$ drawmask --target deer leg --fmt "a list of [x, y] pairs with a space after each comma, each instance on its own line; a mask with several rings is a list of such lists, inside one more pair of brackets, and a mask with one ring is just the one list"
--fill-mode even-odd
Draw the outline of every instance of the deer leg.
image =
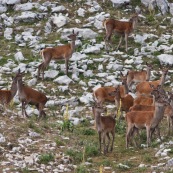
[[99, 140], [100, 150], [100, 154], [101, 152], [101, 132], [97, 132], [99, 133]]
[[114, 130], [111, 132], [112, 136], [112, 142], [110, 151], [112, 152], [113, 150], [113, 146], [115, 138], [115, 130]]
[[118, 50], [122, 42], [123, 35], [122, 37], [121, 35], [119, 43], [116, 49], [117, 50]]
[[43, 64], [42, 62], [38, 67], [37, 76], [37, 80], [39, 78], [41, 69]]
[[103, 136], [103, 141], [104, 151], [104, 155], [105, 155], [107, 151], [106, 148], [106, 135], [104, 131]]
[[170, 118], [171, 117], [167, 116], [168, 128], [168, 135], [170, 135]]
[[173, 133], [173, 117], [171, 115], [171, 119], [172, 131]]
[[105, 47], [108, 52], [108, 44], [110, 48], [110, 45], [112, 48], [112, 41], [111, 40], [113, 29], [111, 25], [109, 26], [107, 26], [106, 29], [106, 35], [104, 40], [105, 44]]
[[157, 134], [160, 140], [161, 141], [162, 141], [160, 133], [160, 129], [158, 125], [156, 128], [157, 128]]
[[70, 61], [66, 58], [65, 57], [65, 61], [66, 71], [66, 75], [68, 75], [68, 61]]
[[24, 101], [22, 101], [22, 114], [24, 118], [24, 109], [25, 111], [24, 105]]
[[148, 148], [151, 141], [151, 131], [149, 126], [146, 126], [147, 138], [147, 146]]
[[127, 43], [128, 39], [128, 35], [129, 34], [125, 33], [125, 41], [126, 51], [127, 53], [127, 46], [128, 48]]
[[106, 149], [106, 153], [108, 153], [108, 151], [110, 143], [110, 138], [109, 133], [110, 132], [106, 133], [108, 141], [108, 143]]
[[132, 135], [133, 126], [130, 124], [128, 124], [126, 135], [126, 147], [127, 149], [129, 144], [131, 133]]

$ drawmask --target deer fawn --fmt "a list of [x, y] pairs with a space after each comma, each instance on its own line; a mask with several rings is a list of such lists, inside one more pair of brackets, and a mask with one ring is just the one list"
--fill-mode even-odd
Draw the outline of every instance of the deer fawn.
[[[102, 106], [104, 105], [102, 104], [106, 101], [113, 102], [115, 102], [115, 98], [114, 96], [110, 96], [109, 92], [110, 93], [114, 91], [115, 91], [116, 87], [100, 87], [93, 91], [93, 95], [95, 102], [96, 102]], [[120, 92], [122, 97], [129, 92], [127, 84], [127, 78], [126, 74], [124, 77], [123, 75], [122, 73], [120, 74], [121, 76], [122, 85], [120, 87]]]
[[147, 136], [147, 146], [149, 146], [151, 139], [152, 134], [157, 127], [158, 134], [160, 139], [160, 134], [158, 126], [163, 117], [165, 109], [168, 104], [168, 100], [163, 95], [157, 96], [155, 102], [155, 106], [154, 111], [144, 111], [146, 110], [140, 111], [132, 111], [127, 113], [126, 116], [127, 127], [126, 138], [126, 148], [128, 148], [130, 139], [132, 137], [135, 130], [133, 129], [141, 129], [146, 128]]
[[132, 16], [129, 21], [121, 21], [113, 19], [107, 19], [103, 21], [103, 27], [104, 27], [106, 31], [106, 35], [104, 41], [105, 41], [106, 49], [107, 51], [108, 49], [108, 45], [112, 46], [111, 35], [112, 37], [113, 32], [114, 32], [120, 35], [121, 37], [119, 43], [117, 47], [117, 51], [120, 46], [122, 41], [122, 38], [125, 37], [125, 41], [126, 51], [127, 53], [127, 46], [128, 48], [127, 44], [128, 36], [132, 33], [136, 26], [138, 19], [138, 15], [136, 14]]
[[12, 77], [12, 82], [11, 89], [9, 90], [0, 90], [0, 104], [2, 104], [4, 106], [5, 110], [6, 111], [7, 111], [7, 107], [16, 94], [17, 90], [17, 75], [18, 75], [17, 73], [15, 77]]
[[165, 68], [162, 69], [162, 74], [160, 80], [152, 81], [147, 81], [139, 83], [136, 87], [136, 91], [137, 95], [143, 94], [147, 95], [151, 95], [150, 94], [152, 90], [152, 87], [151, 89], [150, 84], [155, 86], [156, 87], [159, 85], [163, 86], [165, 82], [166, 76], [168, 72], [168, 68], [163, 69]]
[[147, 69], [145, 70], [140, 71], [136, 71], [132, 70], [127, 73], [127, 84], [129, 88], [130, 90], [133, 83], [137, 83], [141, 82], [148, 81], [150, 80], [151, 72], [151, 71], [153, 68], [152, 64], [150, 64], [146, 63], [147, 67]]
[[24, 73], [21, 73], [19, 68], [17, 79], [17, 86], [19, 99], [22, 103], [22, 115], [28, 117], [28, 116], [26, 112], [26, 105], [30, 104], [31, 105], [35, 105], [39, 112], [39, 118], [43, 117], [42, 116], [46, 117], [46, 115], [43, 109], [44, 109], [46, 103], [48, 99], [47, 98], [44, 94], [31, 88], [31, 87], [24, 85], [22, 79], [24, 75]]
[[39, 78], [41, 70], [42, 72], [42, 80], [44, 80], [44, 71], [46, 67], [47, 67], [51, 60], [63, 60], [63, 59], [65, 60], [66, 70], [66, 75], [68, 75], [68, 64], [69, 60], [71, 57], [74, 51], [75, 47], [75, 41], [78, 34], [78, 32], [75, 34], [73, 29], [73, 33], [67, 37], [70, 38], [72, 40], [70, 44], [68, 44], [51, 48], [47, 48], [43, 49], [40, 53], [43, 59], [43, 61], [38, 67], [38, 72], [37, 77]]
[[[92, 107], [92, 109], [93, 113], [96, 124], [96, 129], [99, 135], [99, 142], [100, 154], [101, 152], [101, 139], [103, 136], [104, 153], [105, 155], [108, 152], [110, 143], [111, 141], [109, 134], [111, 133], [112, 137], [112, 141], [110, 151], [114, 150], [113, 149], [114, 140], [115, 136], [115, 118], [114, 118], [111, 116], [101, 116], [101, 113], [105, 112], [105, 110], [102, 106], [101, 108], [98, 104], [94, 104], [96, 105]], [[108, 143], [106, 147], [106, 144], [106, 136], [108, 139]]]

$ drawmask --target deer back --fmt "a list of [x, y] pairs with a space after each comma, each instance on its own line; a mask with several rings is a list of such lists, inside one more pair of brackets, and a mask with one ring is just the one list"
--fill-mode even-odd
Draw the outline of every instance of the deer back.
[[154, 105], [154, 102], [153, 97], [149, 96], [146, 96], [140, 95], [134, 99], [134, 105], [140, 105], [138, 104], [145, 105], [150, 105], [148, 106]]

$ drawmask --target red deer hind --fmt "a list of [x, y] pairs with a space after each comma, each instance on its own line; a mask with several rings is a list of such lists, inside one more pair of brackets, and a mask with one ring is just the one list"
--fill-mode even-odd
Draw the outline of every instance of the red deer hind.
[[114, 31], [117, 35], [118, 33], [121, 37], [119, 43], [117, 47], [117, 51], [120, 46], [122, 41], [122, 38], [125, 37], [125, 41], [126, 51], [126, 53], [128, 48], [127, 44], [128, 36], [132, 33], [136, 26], [138, 19], [138, 15], [136, 14], [132, 16], [129, 20], [130, 21], [121, 21], [113, 19], [107, 19], [103, 21], [103, 25], [106, 31], [106, 35], [104, 41], [105, 41], [106, 49], [107, 50], [108, 50], [108, 46], [109, 44], [112, 48], [112, 44], [111, 37]]
[[75, 44], [76, 38], [78, 34], [78, 31], [75, 35], [74, 30], [73, 30], [72, 34], [67, 37], [70, 38], [72, 40], [71, 43], [64, 45], [51, 48], [47, 48], [43, 49], [40, 53], [42, 57], [43, 61], [38, 67], [37, 77], [39, 78], [40, 74], [41, 71], [42, 73], [42, 80], [44, 80], [44, 73], [45, 69], [49, 64], [51, 60], [65, 60], [66, 71], [66, 75], [68, 75], [68, 64], [69, 60], [72, 56], [73, 53], [75, 49]]
[[[101, 116], [101, 113], [105, 112], [105, 109], [104, 108], [99, 106], [100, 105], [95, 104], [92, 108], [93, 113], [96, 125], [96, 129], [99, 135], [99, 139], [100, 151], [101, 154], [101, 139], [103, 136], [104, 153], [105, 155], [108, 152], [110, 143], [111, 141], [109, 134], [111, 133], [112, 137], [112, 141], [110, 151], [114, 150], [113, 149], [114, 140], [115, 136], [115, 116], [114, 118], [111, 116]], [[106, 144], [106, 136], [108, 139], [108, 143], [106, 147]]]
[[44, 94], [38, 91], [33, 89], [30, 87], [23, 84], [23, 80], [22, 79], [24, 75], [24, 73], [21, 73], [19, 69], [17, 79], [17, 86], [19, 99], [22, 103], [22, 113], [23, 117], [24, 115], [28, 117], [28, 116], [26, 112], [26, 105], [30, 104], [31, 105], [35, 105], [39, 112], [39, 117], [40, 119], [43, 115], [45, 117], [46, 115], [43, 109], [44, 109], [46, 103], [48, 99], [47, 98]]
[[9, 90], [0, 90], [0, 104], [4, 106], [5, 111], [7, 111], [7, 107], [16, 94], [17, 90], [17, 75], [18, 75], [17, 73], [15, 77], [12, 77], [12, 82], [11, 89]]

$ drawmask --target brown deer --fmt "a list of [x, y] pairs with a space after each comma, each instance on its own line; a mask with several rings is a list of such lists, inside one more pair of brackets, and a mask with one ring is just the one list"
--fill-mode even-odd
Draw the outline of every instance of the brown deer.
[[43, 109], [44, 109], [46, 103], [48, 99], [47, 98], [44, 94], [36, 90], [35, 90], [28, 86], [24, 85], [22, 79], [24, 75], [24, 73], [21, 73], [19, 68], [17, 79], [17, 87], [19, 99], [22, 103], [22, 115], [28, 117], [27, 113], [26, 112], [26, 105], [30, 104], [31, 105], [35, 105], [39, 112], [39, 118], [43, 117], [42, 116], [46, 117], [46, 115]]
[[43, 59], [43, 61], [38, 67], [38, 72], [37, 76], [39, 79], [40, 73], [42, 70], [42, 80], [44, 80], [44, 71], [45, 69], [49, 64], [51, 60], [65, 60], [66, 70], [66, 75], [68, 75], [68, 64], [69, 60], [71, 57], [75, 49], [75, 41], [78, 34], [78, 32], [75, 34], [73, 29], [73, 33], [67, 37], [70, 38], [72, 40], [70, 44], [68, 44], [51, 48], [47, 48], [43, 49], [40, 53]]
[[15, 77], [12, 77], [12, 82], [11, 89], [9, 90], [0, 90], [0, 104], [3, 105], [3, 106], [5, 110], [6, 111], [7, 111], [7, 107], [16, 94], [17, 90], [17, 75], [18, 75], [17, 73]]
[[[96, 129], [99, 135], [99, 144], [100, 154], [102, 150], [101, 147], [101, 143], [102, 139], [100, 138], [103, 138], [104, 152], [105, 155], [108, 152], [110, 143], [111, 141], [109, 134], [111, 133], [112, 137], [112, 141], [110, 151], [113, 151], [113, 147], [115, 135], [115, 116], [114, 118], [111, 116], [101, 116], [101, 113], [105, 112], [105, 110], [102, 106], [101, 108], [98, 104], [95, 104], [92, 108], [93, 113], [96, 125]], [[106, 136], [108, 139], [108, 143], [106, 147], [106, 144]]]
[[[134, 99], [130, 94], [127, 94], [123, 97], [121, 97], [120, 90], [120, 86], [118, 86], [115, 91], [114, 91], [110, 93], [109, 92], [110, 96], [114, 96], [115, 97], [114, 100], [115, 98], [115, 103], [117, 107], [117, 112], [119, 107], [121, 110], [121, 114], [122, 116], [122, 111], [128, 112], [130, 107], [134, 106], [133, 105]], [[121, 103], [121, 109], [120, 106], [120, 101]]]
[[147, 136], [147, 146], [149, 146], [151, 139], [152, 134], [157, 127], [159, 138], [161, 138], [160, 136], [159, 127], [158, 129], [159, 124], [163, 117], [165, 109], [168, 104], [168, 100], [162, 95], [158, 97], [155, 98], [157, 98], [155, 101], [155, 106], [154, 111], [132, 111], [127, 113], [126, 116], [127, 127], [126, 138], [126, 148], [128, 148], [130, 139], [132, 137], [135, 130], [133, 129], [141, 129], [146, 128]]
[[106, 31], [106, 35], [104, 39], [106, 47], [106, 50], [108, 50], [108, 45], [112, 46], [111, 35], [112, 37], [113, 32], [115, 32], [115, 33], [120, 35], [121, 37], [119, 43], [117, 47], [117, 51], [120, 46], [122, 41], [123, 36], [125, 39], [126, 53], [127, 51], [127, 46], [128, 48], [127, 44], [128, 36], [132, 33], [136, 26], [138, 19], [138, 15], [136, 14], [132, 16], [129, 21], [121, 21], [113, 19], [107, 19], [103, 21], [103, 27], [104, 27]]
[[151, 64], [146, 63], [147, 67], [147, 69], [145, 70], [140, 71], [136, 71], [132, 70], [127, 73], [127, 84], [129, 88], [130, 90], [133, 83], [137, 83], [141, 82], [148, 81], [150, 80], [151, 72], [152, 68], [153, 70], [153, 65]]
[[[99, 106], [103, 106], [103, 103], [106, 101], [111, 102], [115, 102], [114, 96], [110, 96], [109, 93], [110, 93], [114, 91], [115, 91], [116, 87], [111, 87], [110, 85], [109, 87], [105, 86], [107, 87], [103, 87], [97, 88], [97, 89], [93, 91], [93, 96], [96, 103], [97, 101], [97, 103], [101, 105]], [[122, 97], [129, 92], [127, 84], [127, 76], [122, 74], [122, 73], [120, 74], [121, 76], [122, 85], [120, 87], [120, 92]]]
[[162, 74], [160, 80], [152, 81], [147, 81], [139, 83], [136, 87], [136, 94], [138, 95], [142, 94], [146, 95], [150, 95], [150, 94], [152, 90], [152, 87], [151, 89], [150, 84], [155, 86], [156, 87], [159, 85], [161, 85], [162, 88], [165, 82], [166, 76], [168, 72], [168, 68], [163, 68], [162, 70]]
[[[170, 92], [168, 92], [168, 94], [170, 97], [170, 105], [166, 107], [165, 112], [165, 114], [163, 114], [167, 117], [168, 127], [168, 135], [170, 135], [171, 131], [173, 132], [173, 94]], [[172, 129], [171, 128], [172, 125]]]

